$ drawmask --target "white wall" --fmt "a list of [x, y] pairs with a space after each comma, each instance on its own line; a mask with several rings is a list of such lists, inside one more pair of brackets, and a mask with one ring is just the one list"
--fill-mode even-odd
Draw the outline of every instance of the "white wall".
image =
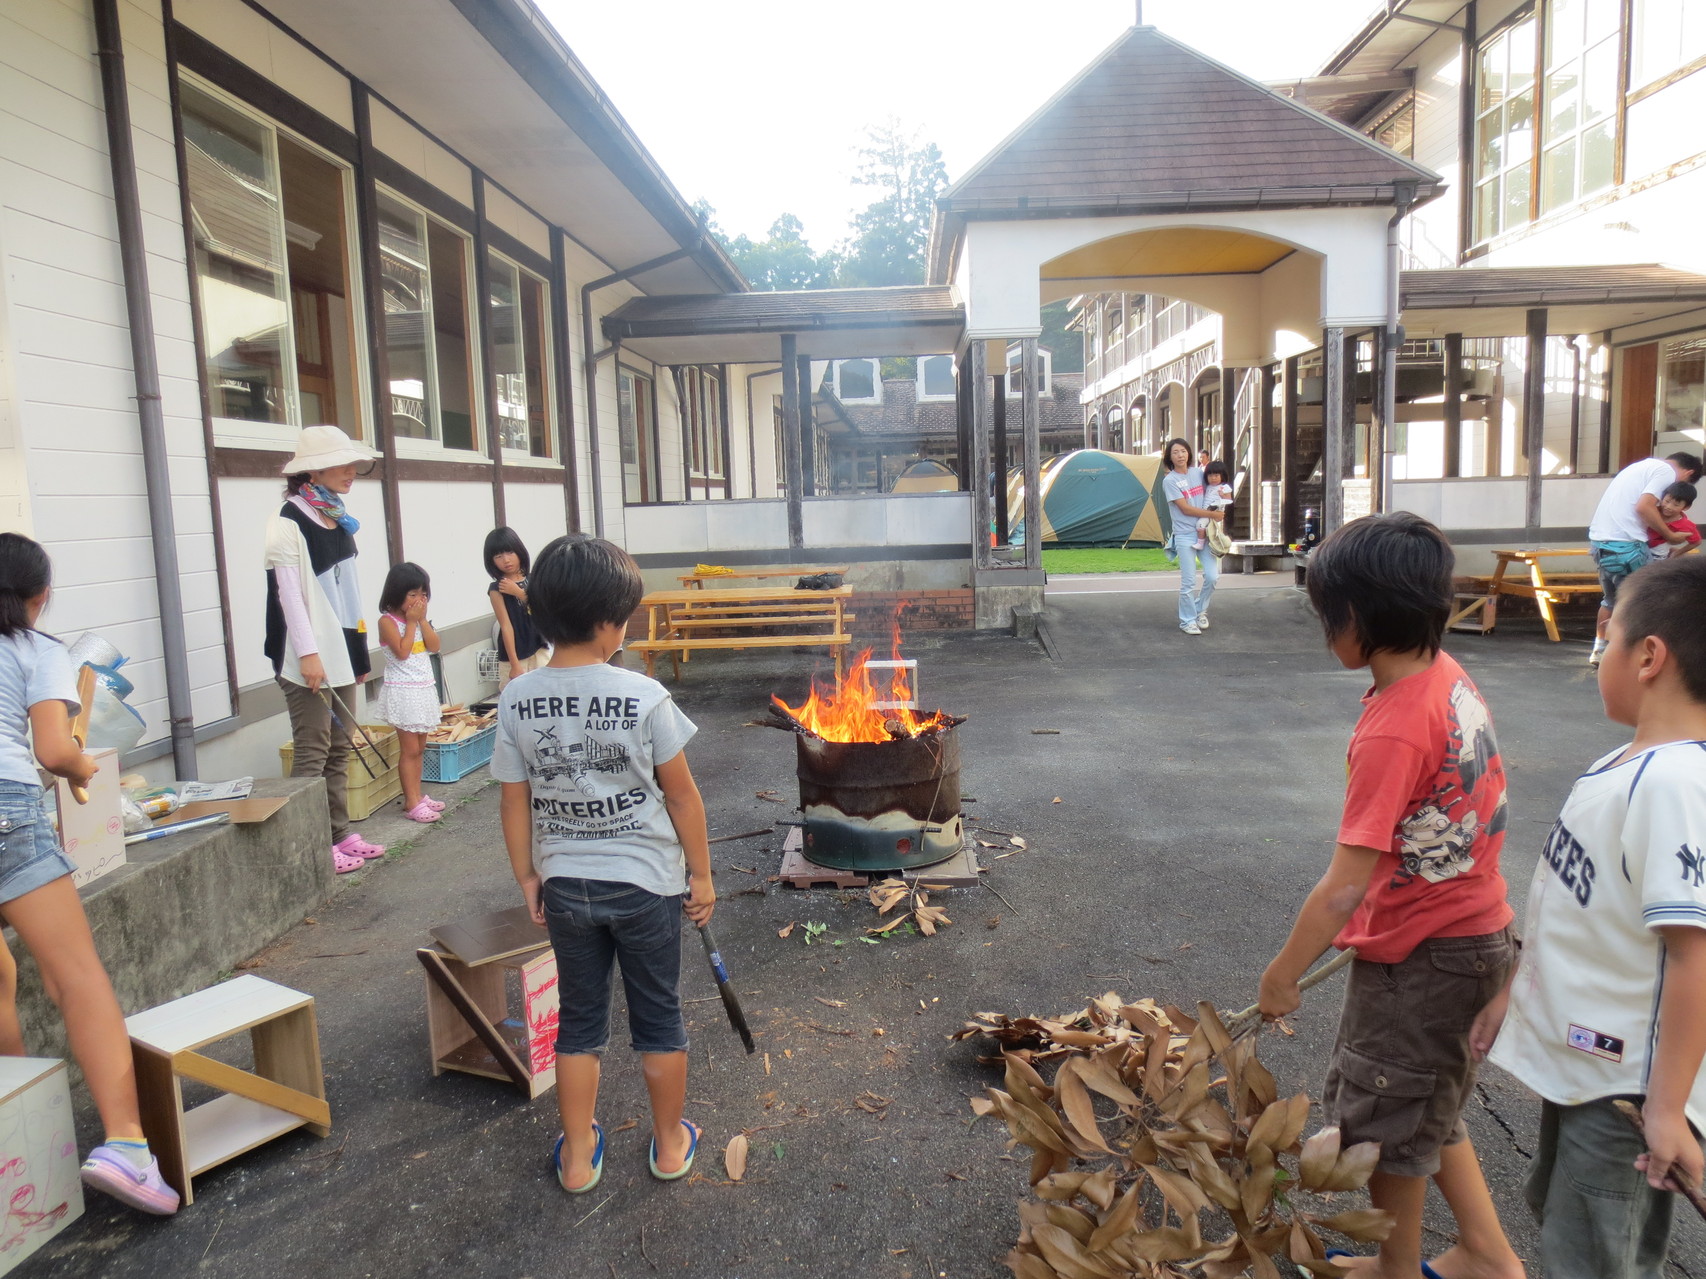
[[347, 78], [330, 64], [240, 0], [174, 0], [174, 18], [269, 80], [353, 133], [354, 127], [352, 96]]
[[[129, 654], [134, 703], [148, 722], [147, 741], [165, 737], [164, 673], [129, 341], [92, 16], [83, 2], [10, 5], [0, 17], [0, 242], [4, 275], [7, 423], [26, 455], [29, 499], [6, 510], [7, 526], [33, 533], [55, 559], [57, 592], [45, 624], [68, 638], [96, 628]], [[120, 6], [174, 504], [196, 721], [211, 722], [230, 715], [217, 584], [162, 29], [158, 11], [127, 2]]]

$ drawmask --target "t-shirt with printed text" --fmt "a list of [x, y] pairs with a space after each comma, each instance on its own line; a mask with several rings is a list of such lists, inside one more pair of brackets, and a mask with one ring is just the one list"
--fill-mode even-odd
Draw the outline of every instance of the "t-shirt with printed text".
[[568, 877], [632, 884], [666, 897], [686, 890], [685, 859], [654, 768], [676, 757], [697, 730], [660, 683], [640, 673], [604, 664], [545, 668], [519, 675], [501, 693], [491, 774], [499, 781], [530, 784], [534, 865], [543, 878]]
[[1192, 465], [1186, 472], [1169, 471], [1163, 478], [1163, 494], [1168, 506], [1175, 535], [1186, 532], [1195, 535], [1196, 521], [1199, 517], [1185, 515], [1179, 509], [1178, 502], [1193, 506], [1201, 506], [1204, 492], [1204, 482], [1201, 468]]
[[1366, 895], [1334, 945], [1357, 948], [1361, 958], [1376, 963], [1401, 963], [1418, 944], [1431, 938], [1473, 936], [1498, 932], [1513, 919], [1499, 862], [1507, 821], [1504, 773], [1490, 714], [1471, 680], [1453, 658], [1441, 651], [1428, 668], [1368, 694], [1348, 750], [1346, 795], [1338, 842], [1382, 851]]
[[[1622, 750], [1602, 758], [1576, 781], [1544, 846], [1529, 892], [1522, 957], [1512, 984], [1509, 1011], [1489, 1057], [1548, 1101], [1573, 1106], [1607, 1096], [1646, 1094], [1658, 1043], [1660, 1010], [1666, 983], [1666, 951], [1660, 927], [1706, 927], [1706, 740], [1665, 743], [1620, 759]], [[1706, 1129], [1706, 1075], [1697, 1074], [1685, 1110], [1696, 1127]]]

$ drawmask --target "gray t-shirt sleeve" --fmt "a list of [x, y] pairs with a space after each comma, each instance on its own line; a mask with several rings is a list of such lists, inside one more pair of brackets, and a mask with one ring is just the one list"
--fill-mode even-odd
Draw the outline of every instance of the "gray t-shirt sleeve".
[[1163, 478], [1163, 491], [1167, 501], [1172, 503], [1184, 498], [1186, 494], [1187, 477], [1175, 472], [1170, 472]]
[[76, 680], [65, 645], [35, 633], [31, 637], [34, 657], [33, 667], [28, 671], [25, 692], [25, 706], [30, 707], [46, 701], [59, 700], [66, 703], [69, 715], [74, 716], [81, 711], [77, 696]]
[[514, 710], [514, 702], [507, 687], [499, 702], [496, 734], [491, 762], [489, 767], [490, 775], [500, 782], [524, 782], [529, 780], [526, 762], [517, 739], [518, 719]]
[[666, 695], [653, 709], [648, 719], [647, 734], [650, 740], [652, 758], [654, 766], [668, 762], [680, 753], [697, 731], [697, 727], [673, 701], [673, 697]]

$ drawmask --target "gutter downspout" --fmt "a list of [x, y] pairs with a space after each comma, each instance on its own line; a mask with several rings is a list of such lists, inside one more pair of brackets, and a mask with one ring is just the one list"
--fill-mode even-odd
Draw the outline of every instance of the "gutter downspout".
[[756, 425], [754, 414], [753, 384], [755, 379], [780, 374], [780, 366], [772, 369], [763, 369], [746, 375], [745, 383], [748, 430], [748, 441], [750, 497], [754, 499], [758, 497], [757, 488], [756, 459], [757, 455], [756, 440]]
[[160, 622], [170, 738], [176, 776], [183, 781], [198, 779], [184, 615], [154, 330], [134, 154], [121, 29], [116, 0], [92, 0], [103, 93], [143, 461]]
[[1381, 369], [1381, 424], [1380, 493], [1374, 509], [1384, 512], [1390, 510], [1395, 433], [1396, 395], [1396, 362], [1404, 339], [1400, 319], [1401, 252], [1398, 233], [1399, 225], [1415, 201], [1416, 187], [1410, 184], [1396, 184], [1394, 211], [1387, 225], [1387, 318], [1382, 338], [1384, 353]]
[[691, 248], [683, 248], [592, 281], [581, 288], [581, 306], [583, 357], [583, 376], [587, 413], [587, 426], [595, 537], [603, 537], [605, 530], [603, 503], [601, 459], [596, 380], [598, 362], [616, 350], [614, 343], [600, 352], [595, 349], [591, 297], [595, 292], [690, 256]]

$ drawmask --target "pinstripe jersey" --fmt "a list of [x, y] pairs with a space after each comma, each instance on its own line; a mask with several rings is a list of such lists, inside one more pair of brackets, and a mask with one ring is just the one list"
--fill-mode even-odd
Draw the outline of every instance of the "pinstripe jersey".
[[[1603, 758], [1577, 780], [1551, 832], [1530, 887], [1522, 958], [1514, 980], [1509, 1011], [1490, 1058], [1543, 1097], [1558, 1104], [1575, 1105], [1611, 1095], [1645, 1095], [1659, 1028], [1659, 1009], [1665, 983], [1665, 949], [1656, 927], [1706, 927], [1706, 741], [1680, 741], [1654, 746], [1623, 759], [1621, 750]], [[1696, 1127], [1706, 1128], [1706, 1079], [1696, 1079], [1687, 1110]]]

